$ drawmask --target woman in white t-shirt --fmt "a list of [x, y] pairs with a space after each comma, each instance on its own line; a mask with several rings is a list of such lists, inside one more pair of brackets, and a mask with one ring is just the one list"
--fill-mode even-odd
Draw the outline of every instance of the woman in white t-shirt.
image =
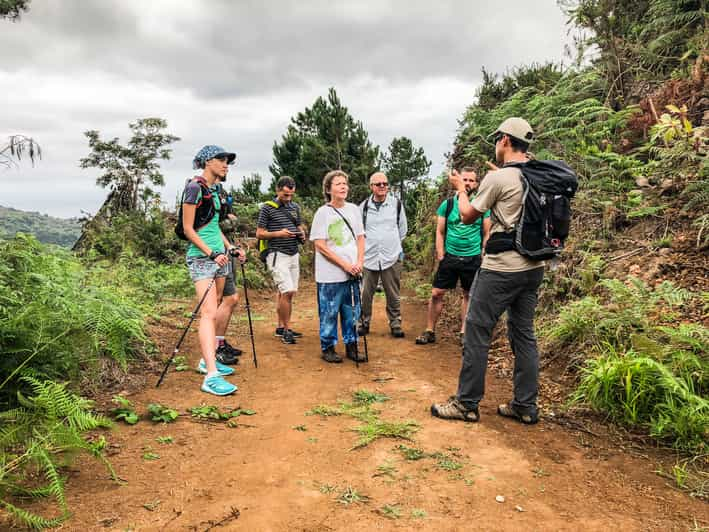
[[339, 169], [326, 174], [323, 180], [323, 192], [327, 203], [317, 210], [312, 221], [310, 240], [314, 242], [316, 252], [315, 259], [315, 278], [317, 286], [321, 347], [323, 360], [333, 363], [342, 362], [342, 358], [336, 353], [334, 348], [337, 343], [337, 323], [339, 315], [346, 351], [346, 356], [352, 360], [365, 361], [364, 355], [358, 354], [357, 345], [356, 326], [360, 313], [360, 297], [358, 279], [362, 274], [364, 258], [365, 236], [360, 211], [356, 205], [346, 201], [349, 190], [349, 179], [346, 173]]

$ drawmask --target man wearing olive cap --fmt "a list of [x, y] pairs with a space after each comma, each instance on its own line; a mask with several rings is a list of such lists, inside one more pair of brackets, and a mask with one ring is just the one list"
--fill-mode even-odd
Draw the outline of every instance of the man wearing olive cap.
[[[483, 397], [488, 354], [493, 329], [502, 313], [507, 310], [508, 337], [515, 358], [514, 373], [514, 396], [511, 402], [498, 406], [498, 414], [515, 419], [526, 424], [535, 424], [538, 419], [537, 405], [538, 385], [538, 354], [533, 322], [537, 299], [537, 292], [542, 280], [544, 263], [524, 257], [514, 249], [498, 253], [486, 252], [481, 267], [471, 287], [469, 311], [466, 318], [463, 357], [457, 393], [446, 402], [432, 405], [431, 414], [437, 417], [475, 422], [479, 420], [478, 404]], [[508, 163], [523, 163], [528, 160], [527, 151], [534, 135], [532, 128], [525, 119], [513, 117], [504, 121], [493, 134], [496, 158], [501, 167], [488, 173], [481, 183], [477, 196], [470, 201], [461, 178], [456, 172], [449, 175], [449, 181], [457, 192], [460, 215], [464, 223], [471, 223], [487, 211], [491, 211], [491, 234], [510, 231], [519, 221], [523, 205], [523, 185], [521, 171]]]

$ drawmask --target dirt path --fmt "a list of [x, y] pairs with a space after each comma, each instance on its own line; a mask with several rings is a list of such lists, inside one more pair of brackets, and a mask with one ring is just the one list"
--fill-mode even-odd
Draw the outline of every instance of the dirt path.
[[[273, 308], [267, 295], [252, 294], [254, 312], [264, 319], [255, 322], [260, 367], [255, 370], [248, 355], [238, 368], [238, 394], [229, 398], [214, 398], [198, 391], [199, 377], [192, 372], [170, 373], [160, 390], [151, 387], [129, 397], [142, 413], [148, 403], [157, 401], [183, 411], [201, 403], [253, 409], [256, 415], [237, 418], [237, 428], [193, 422], [185, 415], [170, 425], [156, 425], [144, 420], [135, 426], [120, 425], [108, 436], [115, 454], [109, 458], [126, 483], [119, 485], [107, 480], [105, 469], [85, 458], [74, 466], [67, 485], [68, 502], [75, 516], [61, 528], [70, 530], [207, 530], [222, 522], [216, 529], [253, 530], [605, 530], [688, 530], [709, 524], [709, 506], [666, 486], [665, 481], [653, 473], [653, 462], [610, 449], [583, 432], [572, 432], [546, 420], [531, 429], [495, 416], [495, 406], [509, 397], [512, 384], [489, 373], [489, 388], [478, 425], [444, 421], [430, 417], [429, 403], [446, 398], [455, 390], [461, 350], [448, 340], [429, 348], [413, 345], [413, 338], [424, 324], [425, 304], [408, 298], [404, 303], [405, 340], [389, 338], [381, 299], [376, 299], [373, 331], [369, 338], [371, 362], [356, 369], [352, 362], [329, 366], [319, 359], [314, 289], [308, 285], [298, 297], [295, 328], [307, 334], [296, 346], [287, 347], [273, 336]], [[306, 412], [318, 404], [336, 405], [360, 388], [385, 394], [391, 399], [377, 406], [386, 420], [415, 420], [421, 426], [413, 441], [381, 439], [359, 450], [350, 450], [359, 436], [348, 430], [360, 423], [351, 417], [305, 416]], [[440, 455], [407, 461], [396, 447], [402, 444]], [[348, 486], [370, 498], [367, 502], [346, 505], [337, 500]], [[193, 365], [198, 358], [195, 348], [196, 334], [190, 334], [184, 350]], [[249, 345], [244, 320], [236, 323], [242, 349]], [[178, 333], [158, 340], [164, 354], [170, 351]], [[161, 457], [150, 462], [142, 458], [148, 446]], [[161, 445], [155, 438], [170, 435], [175, 442]]]

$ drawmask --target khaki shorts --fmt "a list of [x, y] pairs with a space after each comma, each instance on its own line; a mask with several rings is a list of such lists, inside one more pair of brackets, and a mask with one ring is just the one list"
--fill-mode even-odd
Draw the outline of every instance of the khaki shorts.
[[280, 293], [294, 292], [298, 290], [299, 276], [300, 271], [299, 262], [299, 254], [289, 255], [276, 251], [268, 254], [266, 261], [267, 269], [271, 274], [276, 285]]

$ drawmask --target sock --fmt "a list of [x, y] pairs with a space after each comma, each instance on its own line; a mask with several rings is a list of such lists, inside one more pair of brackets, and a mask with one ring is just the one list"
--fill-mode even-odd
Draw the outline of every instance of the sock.
[[223, 336], [216, 336], [216, 339], [218, 343], [218, 346], [221, 347], [224, 345], [225, 341], [225, 337]]
[[205, 380], [214, 377], [219, 376], [219, 372], [217, 371], [216, 371], [212, 373], [208, 373], [205, 377]]

